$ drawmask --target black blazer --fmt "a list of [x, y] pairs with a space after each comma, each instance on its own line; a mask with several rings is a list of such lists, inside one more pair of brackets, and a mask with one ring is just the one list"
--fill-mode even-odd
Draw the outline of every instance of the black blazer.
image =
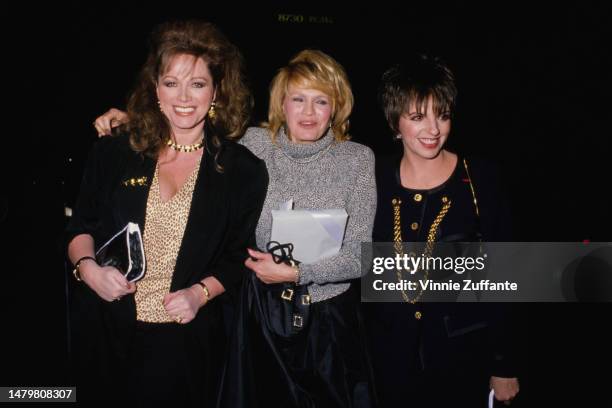
[[[230, 294], [238, 286], [247, 272], [244, 262], [247, 256], [246, 247], [255, 246], [254, 232], [265, 198], [268, 180], [265, 164], [244, 147], [232, 142], [224, 141], [219, 149], [208, 143], [203, 157], [195, 187], [188, 219], [171, 284], [171, 292], [190, 286], [207, 276], [215, 276]], [[68, 242], [78, 234], [91, 234], [97, 247], [130, 222], [136, 222], [144, 232], [146, 205], [150, 184], [153, 179], [156, 161], [134, 152], [130, 147], [128, 136], [105, 137], [94, 145], [86, 165], [78, 199], [67, 229]], [[100, 298], [84, 283], [75, 283], [71, 298], [71, 314], [73, 326], [73, 354], [81, 365], [93, 364], [99, 367], [102, 377], [106, 366], [110, 370], [117, 370], [126, 360], [136, 321], [136, 309], [133, 295], [125, 296], [119, 301], [107, 302]], [[186, 325], [193, 341], [189, 342], [197, 353], [196, 348], [209, 346], [211, 330], [223, 334], [221, 305], [227, 295], [215, 299], [199, 311], [195, 319]], [[146, 177], [145, 185], [132, 185], [124, 181]], [[224, 168], [221, 174], [215, 168], [214, 157], [220, 149], [218, 161]]]
[[[376, 378], [376, 383], [381, 401], [400, 399], [415, 372], [423, 371], [448, 373], [458, 369], [462, 375], [513, 377], [517, 375], [516, 350], [513, 344], [519, 328], [510, 305], [501, 303], [448, 303], [420, 302], [416, 304], [399, 303], [362, 303]], [[452, 200], [453, 205], [440, 225], [437, 241], [477, 241], [479, 236], [485, 241], [512, 241], [510, 210], [505, 199], [498, 171], [493, 164], [477, 159], [468, 159], [469, 172], [478, 202], [480, 216], [476, 215], [469, 183], [460, 157], [455, 171], [443, 186], [422, 192], [423, 197], [419, 205], [413, 203], [416, 190], [403, 189], [400, 184], [398, 170], [401, 157], [377, 157], [377, 176], [378, 204], [373, 236], [374, 242], [393, 242], [393, 215], [391, 200], [396, 197], [402, 198], [402, 237], [405, 242], [424, 241], [430, 225], [440, 209], [440, 199], [444, 194]], [[409, 228], [411, 220], [427, 227], [416, 233]], [[474, 391], [474, 386], [469, 384], [464, 392]], [[368, 276], [364, 282], [371, 284]]]

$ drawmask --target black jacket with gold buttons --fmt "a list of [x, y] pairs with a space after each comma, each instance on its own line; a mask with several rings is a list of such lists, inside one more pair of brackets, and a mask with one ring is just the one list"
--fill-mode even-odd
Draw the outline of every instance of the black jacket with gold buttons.
[[[487, 379], [491, 376], [512, 377], [516, 375], [516, 358], [512, 350], [513, 336], [517, 334], [511, 323], [513, 319], [507, 305], [499, 304], [418, 302], [414, 303], [364, 303], [363, 307], [378, 393], [400, 392], [398, 388], [413, 383], [415, 372], [450, 372], [465, 373], [465, 378], [480, 376]], [[378, 201], [373, 236], [373, 242], [394, 242], [394, 201], [399, 207], [401, 218], [401, 237], [403, 242], [425, 242], [430, 235], [432, 225], [446, 205], [445, 213], [435, 230], [434, 242], [512, 241], [510, 211], [495, 167], [482, 160], [458, 158], [456, 167], [446, 182], [430, 190], [414, 190], [403, 187], [400, 182], [399, 171], [400, 156], [376, 158]], [[382, 400], [395, 400], [384, 395]]]

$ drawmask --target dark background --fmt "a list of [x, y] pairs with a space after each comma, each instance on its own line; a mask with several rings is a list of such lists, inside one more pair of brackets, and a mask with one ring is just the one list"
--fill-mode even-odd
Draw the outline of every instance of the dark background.
[[[20, 182], [0, 201], [0, 223], [10, 245], [4, 245], [4, 277], [17, 277], [19, 282], [7, 286], [0, 305], [6, 316], [0, 385], [70, 385], [66, 318], [66, 272], [63, 255], [64, 207], [74, 204], [85, 157], [96, 137], [91, 121], [110, 107], [123, 107], [137, 71], [145, 59], [147, 34], [157, 23], [173, 18], [198, 17], [216, 23], [243, 52], [256, 102], [253, 124], [266, 118], [268, 84], [277, 69], [304, 47], [318, 48], [334, 56], [347, 70], [355, 96], [355, 108], [351, 119], [353, 140], [372, 146], [376, 153], [386, 153], [395, 148], [375, 98], [378, 81], [384, 69], [407, 53], [426, 52], [442, 56], [458, 76], [459, 101], [449, 146], [455, 150], [492, 159], [501, 166], [514, 212], [518, 241], [611, 241], [609, 207], [611, 138], [608, 130], [611, 59], [610, 49], [612, 14], [603, 6], [582, 3], [538, 10], [534, 6], [508, 2], [489, 6], [375, 2], [348, 8], [326, 2], [259, 4], [255, 10], [229, 2], [186, 2], [136, 4], [105, 2], [46, 6], [23, 18], [13, 36], [32, 34], [34, 39], [20, 49], [34, 59], [27, 67], [35, 72], [24, 87], [38, 112], [22, 123], [32, 148], [27, 151], [27, 164], [19, 167]], [[592, 398], [604, 397], [594, 369], [610, 362], [608, 327], [612, 310], [609, 304], [534, 304], [524, 308], [524, 358], [529, 362], [522, 391], [527, 396], [542, 394], [548, 397], [584, 398], [583, 390], [594, 391]], [[580, 379], [591, 382], [588, 388], [575, 387]], [[555, 385], [550, 389], [543, 386], [546, 379]], [[14, 176], [9, 168], [7, 180]]]

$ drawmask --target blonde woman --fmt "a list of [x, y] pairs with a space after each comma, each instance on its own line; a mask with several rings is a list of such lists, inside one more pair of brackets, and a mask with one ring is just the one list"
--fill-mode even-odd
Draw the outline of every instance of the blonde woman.
[[248, 316], [250, 322], [237, 337], [245, 339], [242, 345], [249, 351], [249, 361], [253, 368], [252, 374], [246, 377], [246, 394], [226, 406], [339, 407], [370, 406], [369, 385], [360, 331], [359, 296], [354, 286], [360, 275], [360, 243], [370, 241], [376, 206], [373, 153], [368, 147], [349, 141], [348, 122], [353, 103], [352, 91], [343, 67], [327, 54], [316, 50], [303, 50], [278, 72], [271, 83], [268, 122], [262, 127], [248, 129], [241, 142], [266, 163], [271, 180], [256, 231], [258, 247], [264, 249], [271, 238], [272, 212], [291, 199], [295, 209], [317, 209], [344, 208], [349, 215], [341, 251], [334, 256], [309, 264], [301, 263], [297, 269], [285, 263], [275, 263], [270, 253], [250, 249], [246, 265], [266, 284], [290, 282], [306, 286], [311, 299], [309, 323], [298, 337], [289, 341], [277, 338], [258, 322], [257, 309]]

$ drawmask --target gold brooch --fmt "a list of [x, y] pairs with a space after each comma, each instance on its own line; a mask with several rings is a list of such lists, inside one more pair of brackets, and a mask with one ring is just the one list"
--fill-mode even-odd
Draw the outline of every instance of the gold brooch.
[[122, 182], [124, 186], [146, 186], [147, 184], [147, 178], [148, 177], [144, 176], [143, 177], [135, 178], [131, 178], [126, 180]]

